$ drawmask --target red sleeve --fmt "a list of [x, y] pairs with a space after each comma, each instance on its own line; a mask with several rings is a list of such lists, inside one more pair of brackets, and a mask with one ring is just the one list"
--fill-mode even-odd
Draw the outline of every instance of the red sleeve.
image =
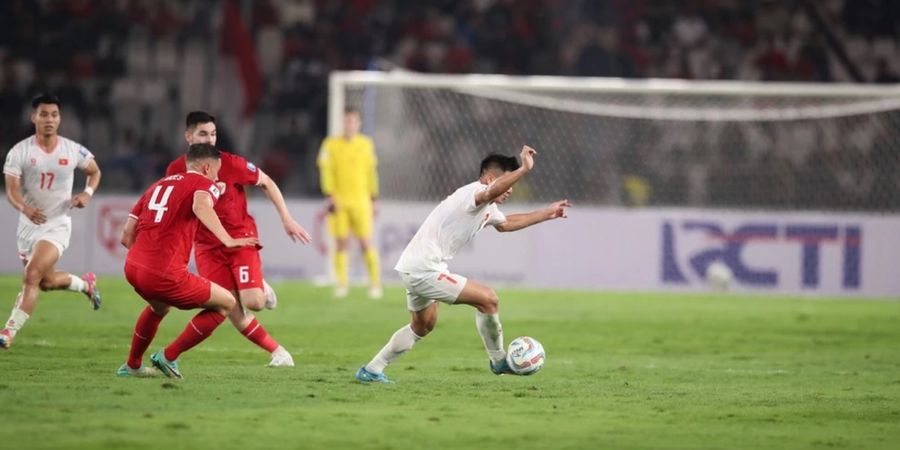
[[252, 185], [258, 184], [260, 175], [259, 169], [251, 162], [240, 156], [229, 153], [222, 153], [223, 166], [227, 164], [229, 168], [229, 175], [233, 178], [226, 180], [229, 184]]
[[146, 203], [147, 195], [147, 190], [133, 206], [129, 215], [131, 217], [137, 220], [140, 216], [143, 210]]
[[212, 198], [214, 206], [218, 202], [221, 192], [215, 182], [210, 181], [205, 179], [199, 179], [196, 183], [194, 188], [194, 192], [203, 192], [209, 194]]
[[182, 173], [187, 171], [186, 166], [186, 159], [184, 156], [180, 156], [180, 157], [170, 163], [167, 168], [166, 172], [166, 176], [170, 176], [175, 174]]

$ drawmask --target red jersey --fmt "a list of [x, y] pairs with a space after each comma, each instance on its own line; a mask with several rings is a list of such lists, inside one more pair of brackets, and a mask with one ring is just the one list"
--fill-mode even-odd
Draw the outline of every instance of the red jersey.
[[199, 226], [199, 220], [192, 210], [194, 193], [199, 191], [209, 193], [215, 203], [219, 196], [219, 191], [214, 182], [196, 172], [187, 172], [166, 177], [153, 184], [142, 196], [131, 210], [130, 217], [137, 219], [135, 242], [127, 254], [127, 262], [161, 274], [186, 271], [197, 228], [206, 229]]
[[[259, 169], [252, 163], [240, 156], [220, 150], [221, 168], [218, 175], [218, 181], [225, 183], [226, 187], [215, 206], [215, 210], [226, 231], [234, 238], [251, 237], [258, 237], [257, 227], [254, 219], [248, 212], [246, 195], [244, 185], [255, 185], [259, 183], [260, 173]], [[201, 226], [197, 233], [196, 240], [197, 250], [204, 251], [224, 246], [209, 230]], [[170, 175], [186, 172], [186, 159], [183, 154], [168, 166], [166, 174]]]

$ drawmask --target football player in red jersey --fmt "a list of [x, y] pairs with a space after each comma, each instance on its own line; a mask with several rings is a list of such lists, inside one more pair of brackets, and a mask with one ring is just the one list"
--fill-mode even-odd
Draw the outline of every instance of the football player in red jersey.
[[[274, 308], [277, 298], [273, 290], [263, 279], [259, 247], [226, 248], [209, 230], [201, 228], [197, 233], [195, 248], [195, 260], [199, 274], [231, 291], [243, 307], [234, 308], [229, 315], [231, 322], [246, 338], [271, 354], [270, 367], [294, 366], [292, 356], [269, 335], [267, 331], [249, 311]], [[281, 192], [276, 183], [251, 162], [236, 154], [221, 151], [221, 168], [217, 180], [225, 186], [215, 210], [225, 229], [231, 235], [237, 237], [259, 237], [254, 218], [248, 213], [245, 186], [255, 185], [260, 187], [275, 207], [286, 232], [291, 239], [306, 244], [310, 243], [310, 237], [306, 230], [295, 221], [288, 210]], [[215, 117], [203, 111], [192, 111], [186, 117], [185, 139], [189, 145], [201, 143], [216, 146], [216, 126]], [[171, 163], [166, 171], [168, 176], [186, 171], [185, 158], [183, 155]]]
[[151, 362], [168, 377], [183, 378], [176, 362], [179, 355], [203, 341], [224, 321], [226, 316], [237, 304], [231, 292], [219, 285], [189, 272], [188, 263], [199, 221], [227, 248], [238, 248], [258, 245], [256, 237], [240, 237], [236, 239], [229, 235], [214, 212], [214, 205], [220, 197], [220, 190], [215, 182], [221, 163], [219, 151], [209, 144], [191, 145], [187, 158], [187, 169], [185, 173], [168, 176], [154, 183], [134, 205], [122, 233], [122, 244], [129, 249], [124, 269], [126, 278], [136, 291], [149, 305], [138, 318], [128, 359], [117, 371], [118, 376], [141, 376], [152, 372], [142, 366], [143, 355], [155, 335], [161, 321], [172, 306], [182, 309], [202, 309], [170, 345], [151, 356]]

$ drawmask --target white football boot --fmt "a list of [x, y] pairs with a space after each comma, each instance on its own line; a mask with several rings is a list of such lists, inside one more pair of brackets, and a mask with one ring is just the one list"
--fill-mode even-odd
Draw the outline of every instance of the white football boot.
[[284, 347], [280, 346], [276, 350], [271, 353], [272, 357], [271, 361], [267, 365], [267, 367], [294, 367], [294, 362], [292, 357], [288, 351]]

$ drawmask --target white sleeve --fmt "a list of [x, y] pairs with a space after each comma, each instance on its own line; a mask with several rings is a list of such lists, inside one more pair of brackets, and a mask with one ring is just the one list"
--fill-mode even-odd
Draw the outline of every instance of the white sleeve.
[[490, 217], [485, 226], [496, 226], [506, 222], [506, 217], [504, 213], [500, 211], [496, 204], [492, 204], [490, 208]]
[[4, 174], [13, 176], [20, 178], [23, 171], [23, 159], [24, 151], [22, 146], [16, 145], [8, 152], [3, 169]]
[[94, 158], [93, 154], [85, 147], [82, 144], [74, 143], [77, 153], [75, 158], [77, 162], [77, 167], [81, 169], [86, 169], [90, 161], [90, 160]]
[[477, 207], [475, 196], [480, 192], [489, 188], [489, 185], [485, 185], [478, 183], [474, 183], [470, 185], [460, 188], [465, 190], [462, 197], [466, 199], [466, 211], [470, 213], [474, 213], [483, 209], [487, 204], [487, 203]]

